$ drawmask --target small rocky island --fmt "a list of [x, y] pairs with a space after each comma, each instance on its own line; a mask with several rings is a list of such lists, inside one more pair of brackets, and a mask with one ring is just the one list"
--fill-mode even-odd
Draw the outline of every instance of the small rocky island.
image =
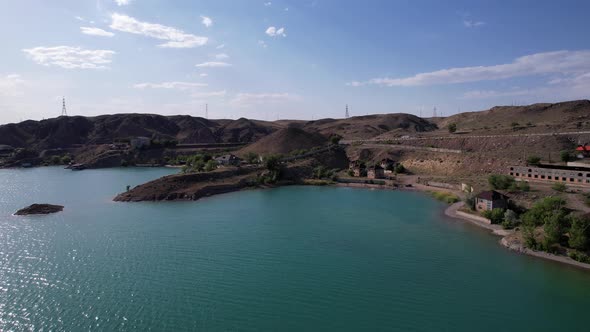
[[60, 205], [44, 204], [33, 204], [29, 206], [19, 210], [14, 215], [39, 215], [50, 214], [59, 212], [63, 211], [64, 207]]

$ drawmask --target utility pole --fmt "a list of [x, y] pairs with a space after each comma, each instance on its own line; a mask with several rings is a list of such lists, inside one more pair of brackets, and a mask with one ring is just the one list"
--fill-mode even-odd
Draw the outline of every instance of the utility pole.
[[61, 116], [67, 116], [66, 105], [65, 101], [65, 97], [63, 97], [62, 100], [62, 109]]

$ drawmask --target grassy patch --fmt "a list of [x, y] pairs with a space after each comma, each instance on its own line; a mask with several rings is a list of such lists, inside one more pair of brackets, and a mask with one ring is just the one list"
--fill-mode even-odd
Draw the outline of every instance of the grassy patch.
[[452, 204], [460, 201], [459, 197], [454, 194], [446, 192], [430, 192], [431, 195], [436, 199], [440, 201], [444, 202], [448, 204]]

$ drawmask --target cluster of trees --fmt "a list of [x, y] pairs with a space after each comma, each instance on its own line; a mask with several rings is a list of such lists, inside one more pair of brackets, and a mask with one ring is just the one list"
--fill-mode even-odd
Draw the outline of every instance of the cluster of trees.
[[260, 175], [259, 174], [258, 181], [261, 184], [270, 184], [275, 183], [280, 180], [282, 172], [281, 156], [277, 155], [268, 155], [263, 158], [263, 164], [266, 169], [267, 170]]
[[[524, 239], [527, 246], [537, 250], [542, 250], [550, 252], [557, 252], [560, 246], [567, 247], [584, 252], [590, 248], [590, 219], [571, 214], [565, 207], [566, 202], [563, 198], [557, 197], [548, 197], [537, 203], [530, 210], [523, 214], [521, 220]], [[583, 253], [577, 253], [579, 259], [585, 259]], [[543, 229], [542, 236], [538, 236], [542, 233], [536, 231], [540, 226]]]
[[173, 147], [177, 145], [178, 143], [178, 141], [170, 139], [151, 139], [150, 144], [151, 146], [155, 148], [160, 147], [164, 148], [169, 147]]
[[455, 133], [457, 130], [457, 124], [455, 123], [450, 123], [447, 128], [448, 128], [449, 133]]
[[530, 187], [529, 183], [524, 181], [518, 182], [512, 176], [506, 175], [497, 174], [493, 174], [488, 177], [488, 182], [492, 189], [497, 190], [506, 190], [512, 192], [523, 191], [527, 192], [530, 191]]
[[324, 179], [335, 180], [336, 178], [336, 170], [327, 168], [327, 167], [321, 165], [314, 168], [313, 173], [313, 178], [318, 179]]
[[207, 154], [195, 154], [195, 155], [184, 157], [184, 165], [182, 169], [182, 173], [205, 172], [209, 172], [217, 168], [217, 161], [213, 160], [211, 156]]

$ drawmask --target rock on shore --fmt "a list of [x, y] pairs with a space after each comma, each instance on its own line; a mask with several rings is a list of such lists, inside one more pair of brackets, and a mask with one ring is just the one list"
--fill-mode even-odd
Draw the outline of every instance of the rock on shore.
[[60, 205], [44, 204], [33, 204], [29, 206], [19, 210], [14, 215], [35, 215], [50, 214], [59, 212], [63, 211], [64, 207]]

